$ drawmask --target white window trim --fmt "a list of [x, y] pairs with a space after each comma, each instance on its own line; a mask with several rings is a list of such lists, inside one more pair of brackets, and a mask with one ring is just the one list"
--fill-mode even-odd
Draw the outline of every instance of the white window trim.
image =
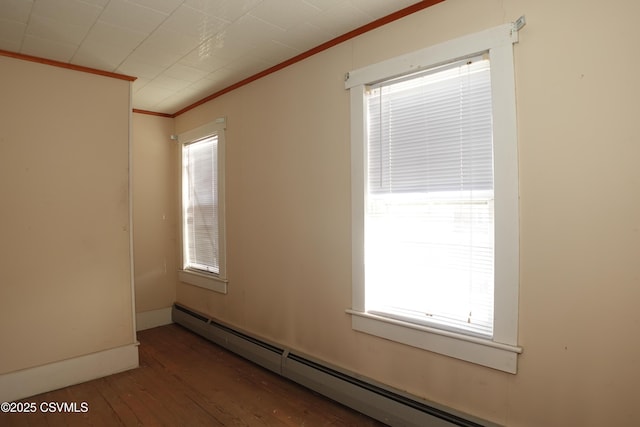
[[181, 150], [184, 145], [216, 134], [218, 138], [218, 174], [217, 178], [218, 188], [218, 234], [220, 251], [219, 256], [219, 274], [184, 268], [184, 242], [183, 238], [184, 228], [184, 219], [182, 213], [182, 173], [183, 167], [181, 154], [180, 159], [180, 177], [181, 182], [180, 223], [181, 229], [180, 238], [181, 258], [183, 266], [179, 271], [179, 281], [206, 289], [225, 294], [227, 293], [228, 281], [226, 269], [226, 231], [225, 208], [225, 140], [226, 118], [219, 118], [214, 121], [177, 135]]
[[[519, 255], [518, 166], [515, 89], [513, 58], [513, 44], [518, 41], [518, 29], [515, 24], [509, 23], [355, 70], [348, 73], [345, 85], [351, 95], [352, 244], [352, 308], [346, 311], [352, 315], [352, 329], [510, 373], [517, 373], [517, 355], [523, 351], [517, 344], [518, 320]], [[491, 71], [494, 130], [494, 156], [495, 172], [494, 180], [496, 229], [495, 234], [495, 263], [494, 330], [492, 339], [485, 339], [418, 325], [372, 314], [365, 311], [364, 266], [364, 215], [366, 150], [365, 89], [367, 85], [478, 54], [488, 54], [491, 62]]]

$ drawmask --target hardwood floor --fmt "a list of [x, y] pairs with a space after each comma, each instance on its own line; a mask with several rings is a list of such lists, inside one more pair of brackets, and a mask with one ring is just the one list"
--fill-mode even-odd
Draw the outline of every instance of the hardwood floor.
[[[239, 357], [177, 325], [169, 325], [139, 332], [140, 368], [25, 399], [20, 402], [36, 405], [36, 412], [27, 414], [0, 413], [0, 426], [73, 426], [82, 425], [105, 426], [306, 426], [382, 426], [385, 425], [332, 401]], [[77, 412], [45, 412], [40, 409], [56, 409], [56, 404], [75, 403]]]

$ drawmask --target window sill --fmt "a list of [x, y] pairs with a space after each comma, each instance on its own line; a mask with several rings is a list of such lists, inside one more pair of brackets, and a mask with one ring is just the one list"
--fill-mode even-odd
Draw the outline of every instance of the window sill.
[[515, 346], [499, 343], [489, 340], [423, 326], [372, 314], [348, 309], [347, 313], [352, 315], [352, 329], [404, 344], [441, 354], [513, 374], [517, 373], [517, 355], [522, 353], [522, 348]]
[[212, 274], [209, 274], [198, 272], [191, 270], [179, 270], [179, 281], [220, 293], [227, 294], [227, 289], [228, 281]]

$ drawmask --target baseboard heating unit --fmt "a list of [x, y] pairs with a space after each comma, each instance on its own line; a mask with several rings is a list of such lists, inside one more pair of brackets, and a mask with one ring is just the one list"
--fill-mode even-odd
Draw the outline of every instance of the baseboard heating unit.
[[425, 427], [449, 427], [453, 426], [476, 427], [497, 427], [497, 425], [415, 397], [365, 378], [329, 365], [313, 358], [262, 340], [179, 305], [175, 304], [172, 309], [172, 319], [176, 323], [244, 358], [329, 398], [390, 426]]

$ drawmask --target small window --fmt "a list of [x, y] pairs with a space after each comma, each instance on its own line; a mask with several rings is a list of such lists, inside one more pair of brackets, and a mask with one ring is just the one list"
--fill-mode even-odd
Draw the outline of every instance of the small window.
[[225, 266], [224, 189], [224, 119], [178, 136], [182, 149], [181, 167], [182, 171], [182, 245], [183, 267], [180, 273], [180, 280], [194, 285], [225, 293], [227, 284]]
[[357, 330], [515, 374], [517, 357], [521, 350], [517, 345], [518, 265], [518, 172], [512, 44], [517, 40], [517, 30], [509, 24], [350, 72], [345, 86], [351, 91], [352, 135], [353, 289], [352, 325]]

